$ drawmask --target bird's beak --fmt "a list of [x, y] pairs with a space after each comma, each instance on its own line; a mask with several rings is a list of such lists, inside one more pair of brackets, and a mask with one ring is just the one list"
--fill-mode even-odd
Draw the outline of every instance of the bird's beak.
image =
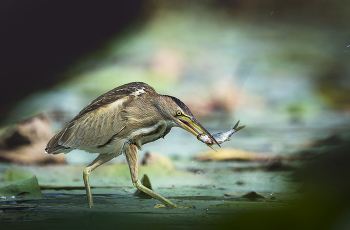
[[[181, 122], [179, 122], [182, 128], [192, 133], [193, 135], [197, 136], [201, 133], [200, 132], [203, 133], [207, 134], [219, 147], [221, 147], [217, 141], [215, 139], [194, 117], [188, 116], [183, 115], [177, 119]], [[212, 145], [207, 144], [207, 146], [211, 148], [215, 151], [216, 151], [212, 146]], [[200, 131], [199, 133], [196, 129], [197, 129]]]

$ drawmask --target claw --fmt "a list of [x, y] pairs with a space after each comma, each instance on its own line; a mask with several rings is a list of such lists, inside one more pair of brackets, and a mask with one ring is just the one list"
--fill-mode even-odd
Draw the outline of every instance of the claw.
[[161, 208], [167, 208], [165, 209], [174, 208], [182, 208], [191, 209], [189, 208], [193, 209], [196, 209], [196, 207], [192, 205], [184, 207], [176, 205], [174, 206], [167, 206], [163, 204], [156, 204], [154, 207], [154, 209]]

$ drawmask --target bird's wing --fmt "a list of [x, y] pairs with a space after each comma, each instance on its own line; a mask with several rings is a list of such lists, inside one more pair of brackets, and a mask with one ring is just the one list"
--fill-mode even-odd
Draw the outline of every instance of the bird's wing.
[[145, 83], [138, 82], [134, 82], [116, 88], [104, 94], [97, 98], [88, 105], [71, 121], [69, 123], [65, 128], [51, 139], [47, 145], [46, 151], [49, 153], [59, 152], [59, 150], [73, 148], [83, 148], [93, 146], [103, 145], [111, 138], [125, 128], [126, 123], [126, 119], [121, 115], [121, 111], [132, 101], [146, 94], [156, 93], [154, 89]]

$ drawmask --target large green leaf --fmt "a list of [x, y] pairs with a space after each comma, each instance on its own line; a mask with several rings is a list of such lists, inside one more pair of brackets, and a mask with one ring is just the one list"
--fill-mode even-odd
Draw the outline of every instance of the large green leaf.
[[29, 178], [30, 177], [34, 176], [34, 173], [31, 172], [25, 168], [21, 167], [10, 167], [5, 173], [4, 177], [4, 181], [8, 182], [9, 181], [17, 181]]
[[43, 199], [43, 196], [41, 191], [39, 187], [38, 181], [35, 175], [31, 177], [23, 180], [17, 181], [15, 181], [9, 185], [8, 185], [4, 187], [0, 188], [0, 196], [6, 196], [4, 197], [14, 196], [15, 201], [16, 200], [28, 200], [39, 199]]

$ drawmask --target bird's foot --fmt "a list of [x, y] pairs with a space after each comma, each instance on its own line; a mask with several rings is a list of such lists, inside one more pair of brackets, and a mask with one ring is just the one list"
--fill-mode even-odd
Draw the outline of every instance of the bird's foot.
[[163, 204], [157, 204], [153, 207], [156, 208], [189, 208], [196, 209], [196, 207], [192, 205], [183, 207], [182, 206], [174, 205], [176, 204], [167, 206]]

